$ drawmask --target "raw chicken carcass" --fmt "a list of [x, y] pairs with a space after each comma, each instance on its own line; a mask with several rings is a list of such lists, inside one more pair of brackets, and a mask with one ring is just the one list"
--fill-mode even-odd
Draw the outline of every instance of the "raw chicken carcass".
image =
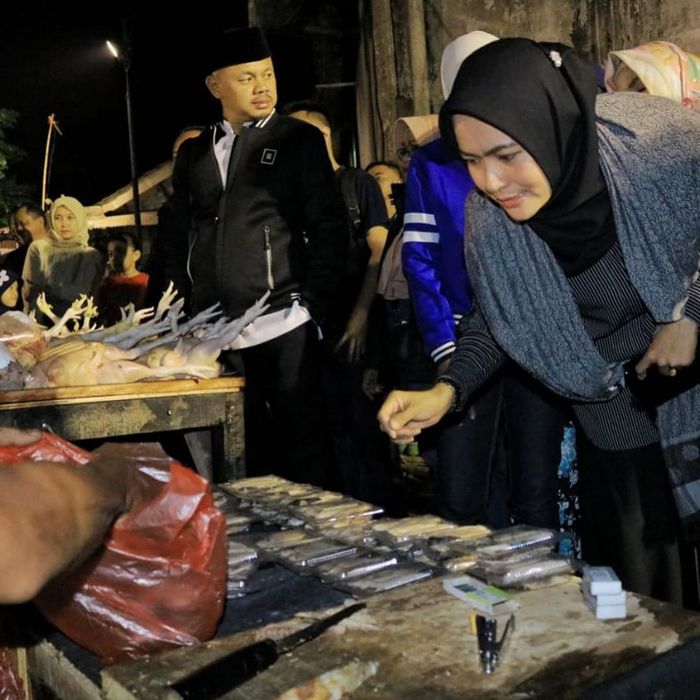
[[[181, 309], [176, 305], [171, 311], [173, 316], [167, 326], [172, 330], [164, 336], [147, 343], [133, 345], [134, 334], [130, 334], [126, 348], [111, 343], [86, 340], [78, 334], [65, 339], [57, 339], [52, 342], [37, 365], [32, 387], [78, 386], [135, 382], [143, 380], [182, 377], [209, 378], [218, 376], [220, 368], [217, 359], [221, 351], [237, 337], [245, 326], [266, 310], [266, 295], [249, 309], [243, 316], [225, 325], [215, 324], [216, 332], [213, 336], [205, 332], [202, 338], [187, 337], [183, 339], [181, 335], [203, 327], [214, 313], [210, 308], [183, 324], [176, 324]], [[160, 329], [167, 319], [158, 321]], [[176, 340], [174, 348], [167, 345]]]

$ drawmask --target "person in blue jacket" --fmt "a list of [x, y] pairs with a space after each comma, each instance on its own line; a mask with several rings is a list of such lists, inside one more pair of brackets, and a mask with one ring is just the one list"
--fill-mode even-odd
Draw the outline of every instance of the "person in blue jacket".
[[[557, 472], [564, 421], [562, 412], [552, 396], [513, 364], [481, 389], [468, 407], [441, 424], [437, 455], [437, 503], [440, 515], [461, 523], [488, 523], [494, 527], [509, 524], [504, 492], [509, 491], [508, 504], [512, 520], [532, 525], [558, 528]], [[419, 149], [412, 156], [407, 179], [402, 260], [417, 321], [427, 352], [441, 373], [446, 368], [456, 348], [457, 326], [461, 318], [473, 310], [474, 298], [464, 256], [464, 204], [474, 185], [464, 164], [446, 149], [442, 139], [438, 138]], [[498, 39], [491, 34], [475, 31], [458, 38], [446, 47], [442, 57], [441, 74], [444, 97], [447, 98], [461, 63], [471, 52]], [[505, 439], [510, 488], [500, 470], [495, 468], [497, 448], [501, 437]]]

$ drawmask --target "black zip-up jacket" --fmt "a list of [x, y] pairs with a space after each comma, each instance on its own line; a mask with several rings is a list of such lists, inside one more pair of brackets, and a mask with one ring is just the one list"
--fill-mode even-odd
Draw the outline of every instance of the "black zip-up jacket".
[[214, 126], [182, 144], [174, 168], [171, 207], [177, 216], [189, 221], [188, 240], [182, 234], [164, 243], [166, 274], [177, 283], [185, 274], [185, 265], [192, 281], [193, 306], [196, 311], [220, 300], [226, 315], [239, 316], [269, 289], [271, 310], [288, 306], [298, 295], [319, 323], [328, 309], [342, 275], [347, 247], [347, 227], [342, 206], [321, 134], [314, 126], [275, 114], [261, 126], [242, 127], [235, 140], [224, 191], [213, 149]]

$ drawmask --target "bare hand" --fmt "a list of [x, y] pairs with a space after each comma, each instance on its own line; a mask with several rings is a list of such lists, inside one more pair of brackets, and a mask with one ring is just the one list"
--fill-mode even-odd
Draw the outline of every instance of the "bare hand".
[[662, 326], [656, 334], [644, 355], [635, 367], [635, 371], [640, 378], [645, 378], [647, 370], [653, 365], [657, 365], [660, 373], [667, 376], [675, 377], [677, 369], [689, 366], [694, 361], [697, 345], [698, 325], [690, 319], [683, 318], [677, 321]]
[[449, 411], [453, 398], [454, 391], [448, 384], [438, 383], [432, 389], [425, 391], [395, 391], [391, 392], [382, 406], [378, 414], [381, 429], [395, 442], [411, 442], [422, 430], [435, 424]]
[[362, 391], [369, 400], [372, 400], [383, 391], [383, 386], [378, 383], [378, 369], [366, 368], [363, 373], [361, 385]]
[[0, 427], [0, 445], [11, 445], [22, 446], [30, 444], [39, 440], [42, 436], [42, 432], [38, 430], [25, 430], [13, 428]]
[[368, 321], [367, 314], [363, 311], [353, 311], [348, 321], [344, 334], [336, 344], [334, 348], [334, 352], [338, 352], [342, 346], [347, 344], [347, 360], [350, 362], [358, 361], [362, 356], [365, 350]]

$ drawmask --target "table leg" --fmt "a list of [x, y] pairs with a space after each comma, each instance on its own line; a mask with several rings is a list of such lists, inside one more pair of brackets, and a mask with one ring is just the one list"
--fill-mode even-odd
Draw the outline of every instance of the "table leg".
[[244, 424], [244, 409], [243, 392], [231, 392], [227, 397], [224, 422], [216, 426], [212, 430], [213, 476], [213, 482], [217, 483], [246, 477], [244, 455], [245, 437]]

